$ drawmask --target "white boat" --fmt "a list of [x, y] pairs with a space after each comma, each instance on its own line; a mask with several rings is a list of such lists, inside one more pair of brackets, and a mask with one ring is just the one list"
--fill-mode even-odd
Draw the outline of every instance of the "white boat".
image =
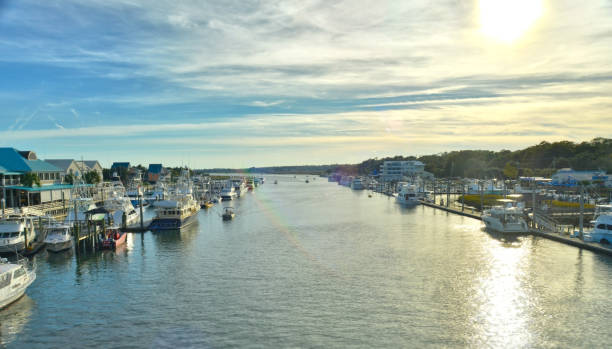
[[35, 270], [26, 268], [26, 264], [25, 262], [14, 264], [15, 263], [10, 263], [5, 259], [0, 259], [0, 309], [5, 307], [14, 302], [24, 295], [27, 288], [33, 283], [36, 278]]
[[188, 176], [188, 172], [184, 172], [181, 176], [176, 188], [169, 196], [166, 200], [160, 201], [157, 206], [156, 217], [151, 221], [150, 230], [173, 230], [180, 229], [192, 223], [197, 220], [197, 214], [200, 209], [200, 205], [197, 200], [193, 197], [193, 191]]
[[114, 193], [109, 199], [105, 200], [104, 204], [104, 208], [109, 211], [112, 216], [113, 222], [118, 225], [124, 224], [128, 226], [138, 223], [140, 218], [140, 214], [138, 210], [135, 209], [131, 202], [129, 198], [118, 193]]
[[[85, 212], [96, 209], [96, 205], [91, 198], [78, 198], [70, 200], [73, 208], [68, 210], [67, 215], [63, 222], [69, 225], [73, 225], [75, 220], [80, 221], [85, 221], [86, 217]], [[98, 220], [104, 217], [104, 214], [98, 214], [89, 218], [93, 220]], [[74, 215], [76, 210], [76, 216]]]
[[511, 199], [499, 199], [498, 201], [502, 203], [502, 205], [495, 206], [489, 209], [484, 211], [481, 217], [487, 229], [502, 233], [527, 233], [529, 230], [528, 226], [524, 218], [523, 208], [524, 208], [522, 203], [516, 203]]
[[235, 191], [237, 199], [238, 198], [242, 197], [248, 190], [248, 188], [244, 180], [242, 179], [238, 179], [240, 180], [233, 180], [233, 184]]
[[233, 200], [236, 196], [237, 195], [235, 189], [235, 188], [231, 183], [222, 189], [220, 196], [222, 201], [229, 201]]
[[612, 243], [612, 205], [608, 204], [606, 205], [597, 205], [596, 207], [595, 220], [591, 222], [594, 228], [584, 234], [584, 241], [597, 242], [607, 244]]
[[0, 253], [14, 253], [23, 251], [26, 247], [26, 239], [28, 244], [28, 245], [35, 240], [36, 236], [35, 224], [34, 222], [35, 216], [21, 214], [19, 215], [10, 215], [0, 219]]
[[71, 236], [70, 231], [71, 226], [66, 224], [54, 224], [47, 227], [47, 235], [44, 241], [46, 245], [48, 251], [59, 252], [64, 250], [71, 249], [73, 245], [73, 241]]
[[358, 177], [354, 179], [351, 184], [351, 188], [354, 190], [361, 190], [365, 189], [362, 179], [359, 177]]
[[414, 184], [404, 183], [398, 183], [399, 190], [396, 197], [396, 202], [402, 205], [409, 206], [414, 206], [420, 203], [419, 198], [417, 194], [416, 186]]

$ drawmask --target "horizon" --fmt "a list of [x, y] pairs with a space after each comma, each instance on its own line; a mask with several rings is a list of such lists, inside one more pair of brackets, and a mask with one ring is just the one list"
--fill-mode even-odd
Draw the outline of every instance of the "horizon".
[[490, 0], [437, 4], [424, 1], [405, 2], [387, 1], [372, 8], [364, 2], [322, 3], [315, 0], [277, 3], [248, 1], [221, 3], [200, 2], [90, 1], [86, 3], [70, 0], [59, 4], [30, 1], [0, 2], [0, 71], [4, 78], [0, 84], [1, 146], [35, 151], [41, 159], [65, 158], [98, 160], [106, 169], [114, 162], [127, 161], [137, 164], [161, 163], [169, 168], [184, 165], [199, 169], [355, 164], [367, 159], [397, 156], [421, 156], [461, 150], [518, 150], [543, 142], [569, 141], [579, 143], [612, 134], [612, 20], [612, 4], [603, 0], [590, 2], [520, 0], [509, 2]]

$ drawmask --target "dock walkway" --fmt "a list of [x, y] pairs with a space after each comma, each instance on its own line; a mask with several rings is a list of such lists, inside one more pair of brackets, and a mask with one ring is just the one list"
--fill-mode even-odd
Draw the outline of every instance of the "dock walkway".
[[[595, 242], [586, 242], [574, 237], [567, 236], [554, 232], [549, 232], [543, 229], [536, 229], [532, 228], [529, 232], [531, 235], [545, 238], [551, 240], [591, 251], [597, 253], [604, 254], [612, 256], [612, 248], [606, 246]], [[460, 206], [458, 210], [456, 206], [448, 207], [424, 201], [420, 201], [423, 205], [456, 214], [480, 220], [481, 220], [480, 213], [475, 213], [465, 212], [468, 210], [461, 211]]]

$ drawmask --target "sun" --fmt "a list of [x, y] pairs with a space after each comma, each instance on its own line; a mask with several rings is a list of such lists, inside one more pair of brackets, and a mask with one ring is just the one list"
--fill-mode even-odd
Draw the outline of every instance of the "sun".
[[509, 43], [514, 41], [522, 36], [542, 14], [543, 10], [542, 0], [479, 0], [480, 20], [482, 34], [497, 40]]

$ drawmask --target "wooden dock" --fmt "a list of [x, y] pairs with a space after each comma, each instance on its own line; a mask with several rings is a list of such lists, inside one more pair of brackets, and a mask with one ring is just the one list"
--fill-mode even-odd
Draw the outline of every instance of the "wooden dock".
[[[586, 242], [574, 237], [567, 236], [557, 233], [550, 232], [543, 230], [533, 228], [529, 230], [529, 234], [576, 247], [598, 253], [612, 256], [612, 248], [595, 242]], [[481, 220], [480, 214], [467, 212], [457, 208], [444, 206], [424, 201], [421, 201], [421, 204], [430, 207], [479, 220]]]

